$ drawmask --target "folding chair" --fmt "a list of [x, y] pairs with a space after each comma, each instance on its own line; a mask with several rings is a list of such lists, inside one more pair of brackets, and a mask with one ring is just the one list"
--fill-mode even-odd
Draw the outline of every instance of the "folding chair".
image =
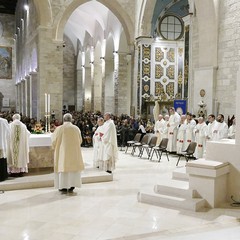
[[152, 136], [149, 142], [149, 144], [145, 144], [141, 146], [139, 156], [141, 158], [143, 154], [144, 150], [146, 150], [148, 158], [149, 158], [150, 155], [153, 147], [156, 146], [157, 138], [157, 136], [153, 135], [155, 136]]
[[136, 150], [137, 147], [139, 150], [139, 155], [141, 150], [142, 145], [148, 144], [149, 139], [149, 135], [145, 134], [147, 135], [144, 135], [141, 141], [141, 142], [134, 143], [133, 146], [132, 153], [131, 153], [133, 156]]
[[168, 142], [168, 138], [163, 138], [160, 144], [158, 145], [160, 146], [156, 146], [152, 148], [152, 154], [150, 159], [151, 161], [154, 154], [155, 153], [158, 158], [158, 162], [160, 162], [162, 155], [163, 152], [167, 154], [166, 155], [169, 162], [169, 160], [167, 148]]
[[184, 156], [186, 160], [187, 163], [190, 158], [196, 159], [195, 158], [193, 155], [195, 151], [197, 144], [196, 142], [192, 142], [188, 145], [187, 149], [180, 154], [179, 155], [178, 161], [177, 161], [176, 165], [177, 167], [181, 157]]
[[137, 133], [134, 138], [133, 140], [129, 141], [127, 141], [127, 146], [125, 152], [126, 154], [129, 146], [130, 147], [134, 145], [134, 143], [135, 143], [139, 142], [142, 134], [141, 133]]

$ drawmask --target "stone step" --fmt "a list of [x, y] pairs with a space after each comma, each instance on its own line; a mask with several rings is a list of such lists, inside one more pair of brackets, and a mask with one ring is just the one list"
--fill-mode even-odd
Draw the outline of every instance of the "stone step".
[[193, 211], [197, 212], [198, 211], [204, 211], [205, 209], [206, 202], [204, 199], [198, 198], [190, 199], [192, 198], [175, 197], [167, 195], [155, 193], [139, 192], [138, 195], [138, 201], [142, 203], [145, 203], [157, 206], [168, 207]]
[[186, 188], [185, 186], [177, 187], [173, 186], [159, 185], [155, 185], [154, 188], [154, 192], [158, 194], [162, 194], [167, 195], [174, 197], [192, 198], [198, 198], [200, 197], [196, 190], [189, 189], [188, 187]]
[[185, 181], [189, 181], [189, 176], [187, 172], [186, 174], [186, 167], [178, 167], [180, 168], [176, 168], [173, 172], [172, 174], [172, 178], [175, 179]]
[[[23, 177], [15, 178], [10, 178], [2, 182], [0, 182], [0, 190], [8, 191], [11, 190], [30, 189], [34, 188], [53, 187], [54, 185], [54, 174], [52, 173], [47, 173], [49, 174], [35, 175], [27, 175]], [[105, 182], [112, 181], [113, 179], [113, 175], [101, 170], [90, 168], [86, 168], [82, 174], [82, 182], [83, 184], [92, 183]]]

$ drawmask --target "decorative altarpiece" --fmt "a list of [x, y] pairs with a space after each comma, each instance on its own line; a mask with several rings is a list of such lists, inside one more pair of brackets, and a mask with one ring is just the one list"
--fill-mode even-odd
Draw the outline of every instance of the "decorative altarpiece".
[[172, 42], [163, 41], [161, 42], [154, 42], [147, 44], [139, 44], [138, 47], [138, 90], [137, 90], [139, 98], [138, 99], [138, 112], [142, 114], [146, 112], [147, 104], [153, 104], [157, 100], [159, 103], [164, 102], [172, 102], [176, 99], [182, 99], [186, 98], [188, 94], [186, 91], [187, 89], [184, 83], [184, 41]]

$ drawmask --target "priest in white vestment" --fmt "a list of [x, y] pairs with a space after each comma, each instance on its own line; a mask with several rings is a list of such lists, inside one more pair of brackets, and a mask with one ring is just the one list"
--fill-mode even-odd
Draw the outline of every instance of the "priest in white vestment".
[[209, 115], [208, 116], [207, 134], [207, 140], [213, 140], [213, 133], [214, 127], [217, 123], [217, 121], [215, 119], [215, 115], [211, 114]]
[[197, 159], [200, 158], [204, 157], [206, 149], [207, 131], [207, 126], [203, 118], [204, 117], [199, 117], [198, 120], [198, 124], [195, 126], [194, 131], [195, 136], [195, 140], [197, 144], [197, 146], [194, 155]]
[[99, 168], [99, 160], [103, 159], [103, 146], [101, 138], [101, 134], [103, 133], [103, 129], [104, 119], [100, 117], [99, 117], [97, 121], [98, 126], [95, 132], [94, 131], [93, 140], [93, 147], [94, 153], [93, 166], [97, 168]]
[[160, 144], [163, 137], [163, 134], [162, 134], [165, 121], [163, 118], [164, 117], [160, 114], [159, 116], [158, 114], [158, 119], [155, 124], [154, 129], [155, 133], [157, 137], [156, 147], [157, 146]]
[[52, 139], [52, 146], [54, 150], [54, 169], [55, 177], [54, 182], [55, 188], [63, 193], [72, 193], [75, 187], [81, 187], [81, 173], [84, 169], [84, 165], [82, 156], [81, 147], [82, 140], [81, 133], [78, 127], [72, 124], [72, 115], [68, 113], [63, 116], [64, 124], [58, 127], [57, 127], [51, 137]]
[[224, 121], [224, 116], [221, 114], [218, 115], [216, 120], [217, 120], [216, 124], [214, 125], [212, 131], [213, 129], [213, 135], [212, 140], [217, 141], [218, 141], [224, 138], [228, 138], [228, 127], [226, 123]]
[[177, 113], [173, 107], [172, 107], [169, 109], [170, 115], [169, 121], [167, 127], [168, 125], [168, 145], [167, 150], [170, 152], [176, 152], [177, 133], [177, 128], [180, 122], [181, 118], [179, 114]]
[[9, 124], [10, 126], [10, 140], [9, 144], [7, 161], [8, 163], [8, 170], [11, 176], [17, 177], [23, 175], [23, 173], [27, 173], [28, 171], [29, 155], [29, 138], [31, 134], [30, 133], [27, 129], [26, 125], [21, 122], [21, 116], [18, 114], [14, 114], [12, 118], [13, 120], [14, 121]]
[[161, 134], [163, 140], [163, 138], [168, 138], [168, 125], [167, 127], [169, 120], [169, 115], [165, 115], [164, 118], [164, 122], [163, 126], [161, 130]]
[[112, 119], [111, 121], [111, 114], [109, 113], [105, 113], [104, 118], [105, 122], [103, 126], [103, 133], [101, 133], [101, 138], [103, 145], [103, 155], [101, 163], [102, 163], [102, 166], [99, 167], [103, 169], [103, 170], [109, 173], [113, 173], [112, 172], [115, 168], [115, 162], [117, 161], [118, 157], [118, 150], [117, 139], [116, 128], [114, 123]]
[[8, 123], [7, 120], [1, 117], [0, 118], [0, 181], [3, 181], [7, 179], [8, 177], [7, 160], [7, 152], [10, 136], [10, 128]]
[[185, 151], [190, 143], [195, 141], [194, 131], [193, 133], [193, 131], [196, 125], [196, 122], [193, 118], [192, 120], [192, 115], [191, 113], [187, 113], [186, 120], [185, 119], [186, 129], [186, 134], [185, 145], [184, 143]]
[[177, 153], [180, 154], [184, 151], [186, 150], [185, 143], [186, 136], [186, 132], [187, 126], [185, 121], [186, 119], [186, 115], [182, 115], [181, 117], [181, 121], [178, 127], [177, 138]]

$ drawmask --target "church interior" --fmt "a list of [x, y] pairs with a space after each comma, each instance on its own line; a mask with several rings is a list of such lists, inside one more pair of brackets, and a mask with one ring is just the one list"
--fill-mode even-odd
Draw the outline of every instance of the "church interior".
[[[240, 128], [237, 123], [240, 118], [240, 47], [239, 24], [240, 2], [236, 0], [43, 0], [0, 0], [0, 116], [10, 121], [12, 113], [20, 113], [23, 119], [34, 126], [30, 139], [29, 164], [29, 174], [19, 178], [11, 178], [0, 183], [0, 227], [1, 239], [16, 240], [52, 240], [56, 239], [71, 240], [111, 240], [200, 239], [240, 239], [240, 167], [239, 160]], [[187, 162], [183, 158], [176, 167], [178, 156], [173, 154], [163, 155], [160, 162], [154, 155], [152, 160], [145, 154], [141, 157], [131, 153], [132, 147], [127, 151], [125, 145], [119, 145], [118, 158], [114, 172], [110, 174], [93, 169], [93, 149], [91, 140], [86, 137], [82, 151], [85, 168], [82, 178], [83, 185], [72, 194], [63, 195], [53, 188], [53, 151], [51, 147], [51, 132], [62, 123], [64, 113], [71, 112], [77, 126], [79, 116], [84, 116], [87, 125], [99, 114], [110, 112], [118, 119], [125, 116], [154, 124], [157, 120], [158, 114], [166, 115], [171, 106], [180, 114], [191, 112], [194, 116], [206, 119], [209, 114], [223, 115], [229, 127], [236, 117], [236, 139], [225, 139], [207, 142], [205, 158]]]

